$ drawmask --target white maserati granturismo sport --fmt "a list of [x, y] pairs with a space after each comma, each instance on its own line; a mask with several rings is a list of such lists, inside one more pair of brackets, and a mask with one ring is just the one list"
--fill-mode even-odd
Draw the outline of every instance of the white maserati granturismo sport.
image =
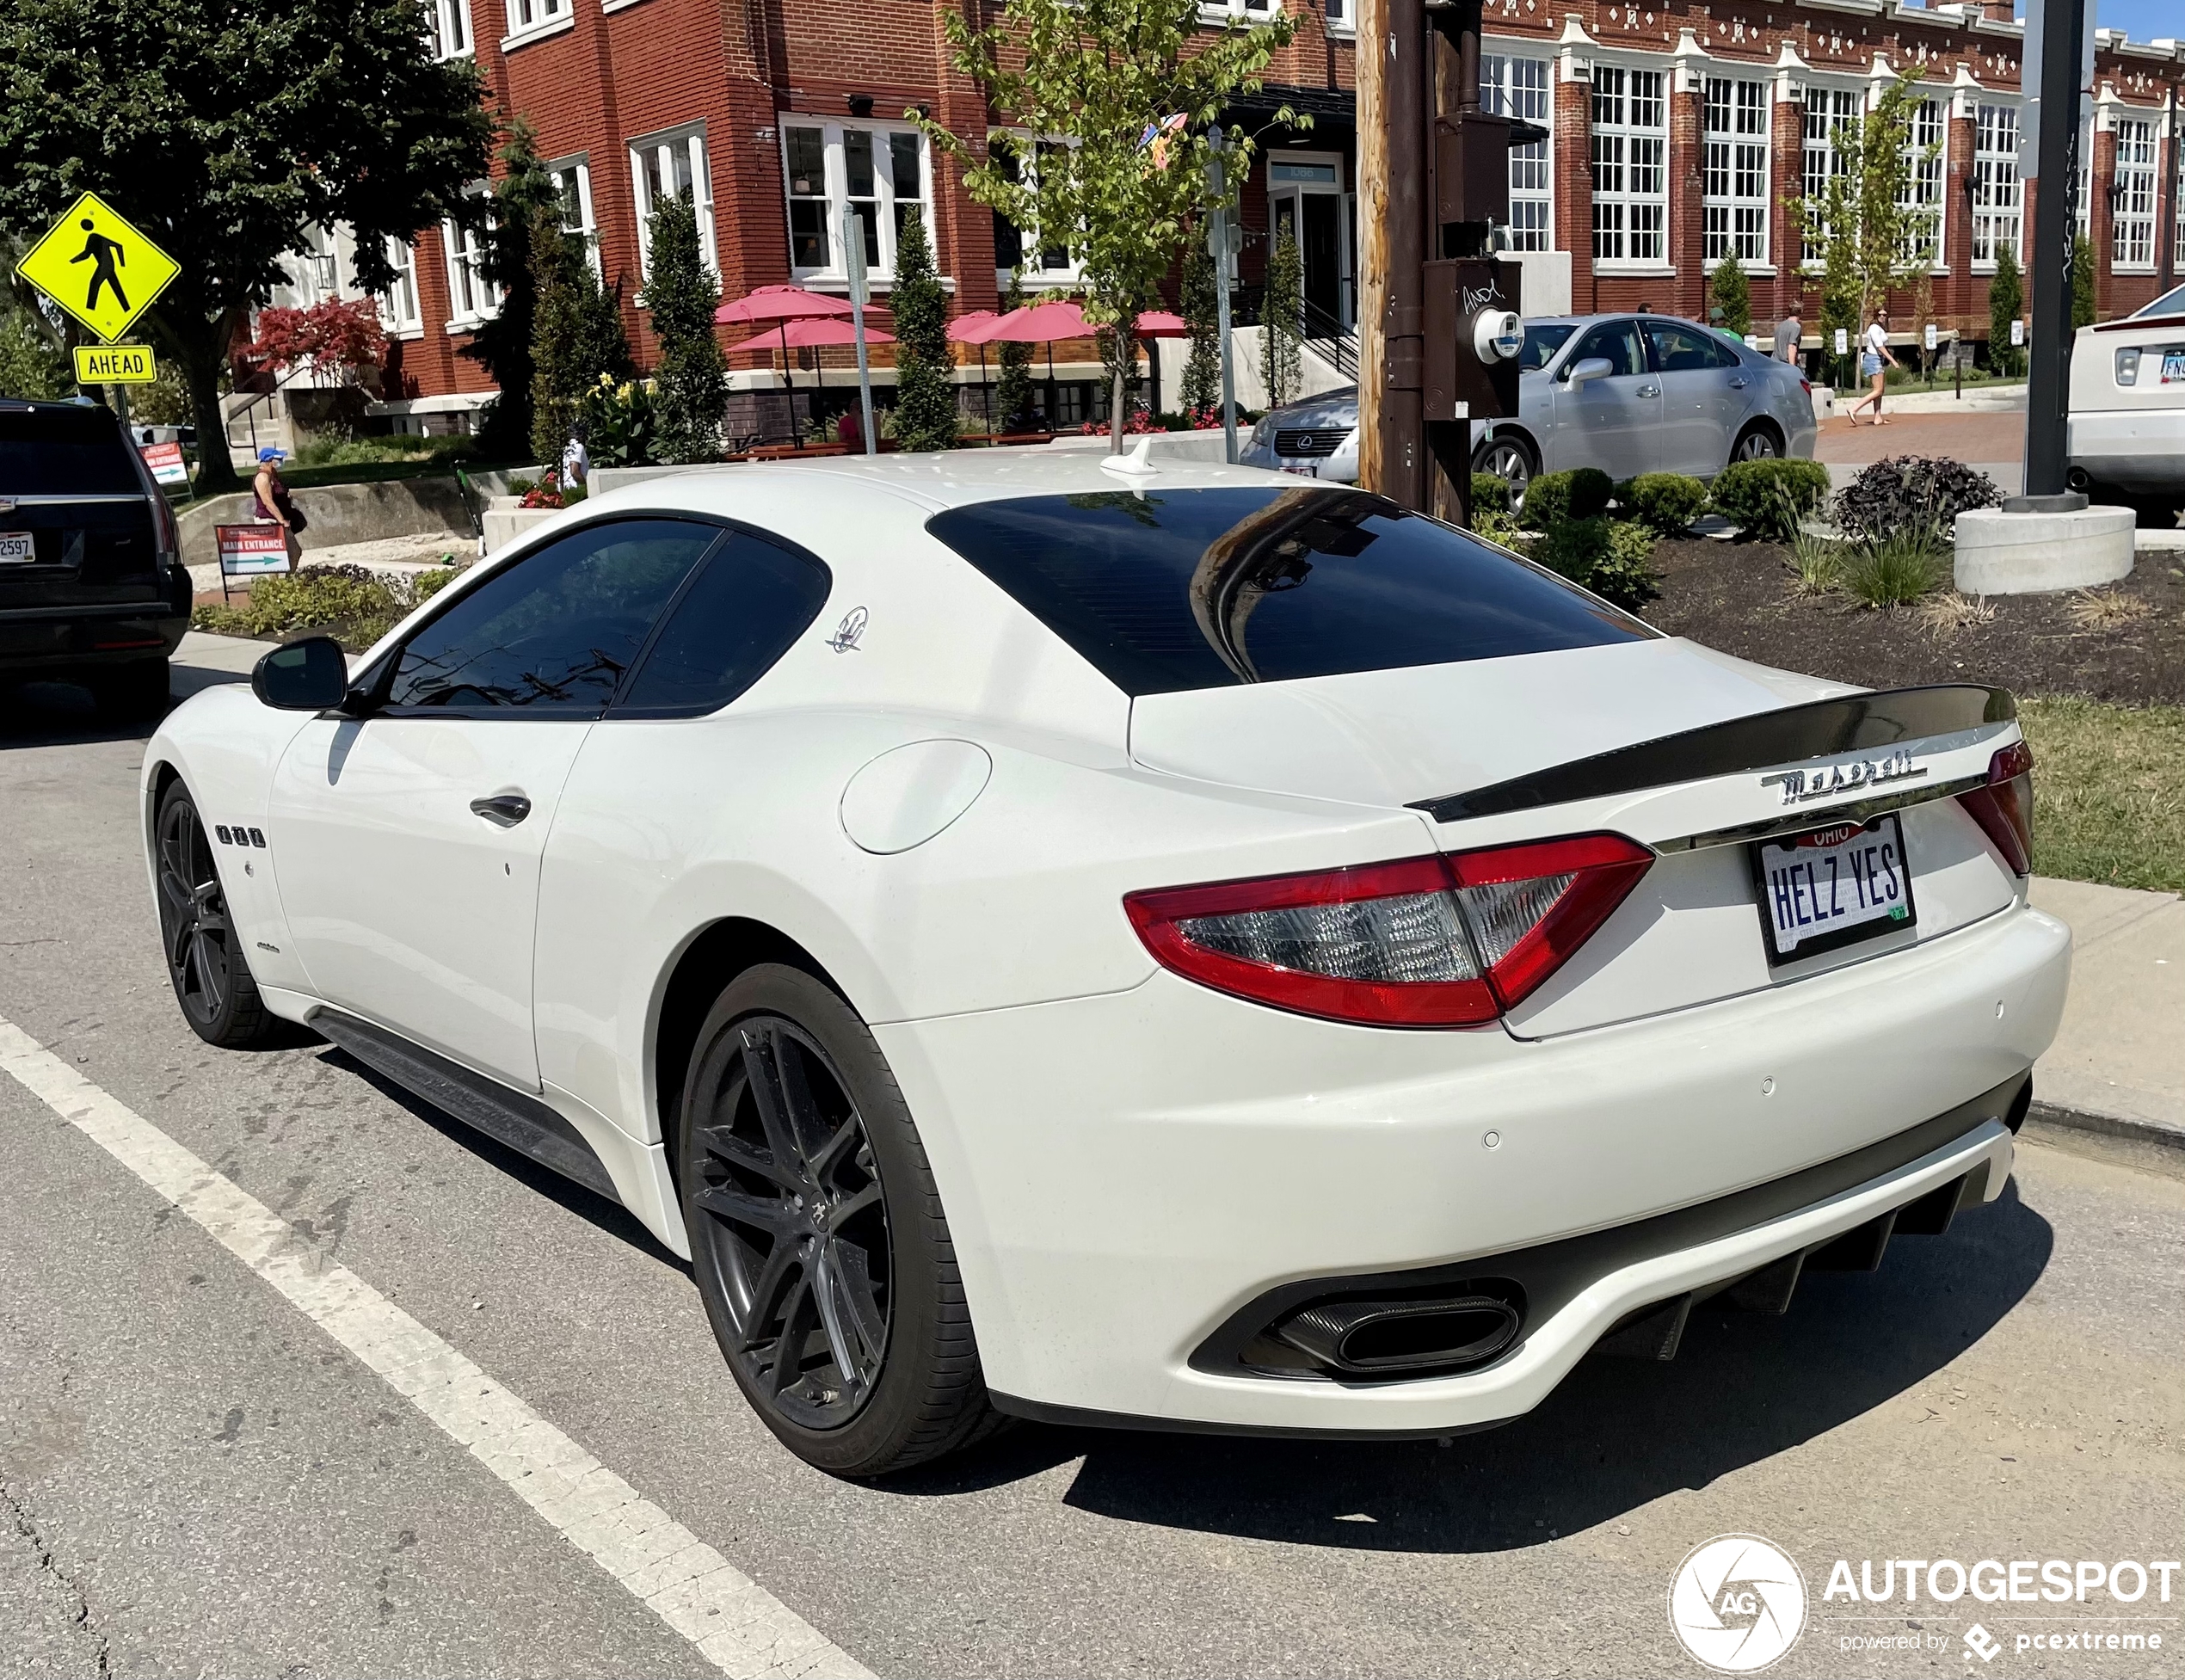
[[1968, 685], [1870, 692], [1755, 666], [1664, 635], [1513, 555], [1367, 493], [1246, 468], [1000, 451], [691, 471], [594, 497], [466, 574], [350, 667], [330, 640], [297, 641], [169, 715], [143, 761], [143, 822], [167, 963], [189, 1024], [212, 1043], [243, 1048], [299, 1022], [434, 1104], [626, 1208], [692, 1265], [725, 1359], [751, 1405], [793, 1452], [835, 1474], [869, 1477], [966, 1445], [1005, 1418], [1336, 1437], [1452, 1435], [1525, 1412], [1591, 1350], [1668, 1359], [1696, 1301], [1783, 1313], [1804, 1270], [1874, 1268], [1893, 1237], [1934, 1234], [2000, 1191], [2067, 982], [2068, 930], [2027, 903], [2031, 763], [2007, 692]]

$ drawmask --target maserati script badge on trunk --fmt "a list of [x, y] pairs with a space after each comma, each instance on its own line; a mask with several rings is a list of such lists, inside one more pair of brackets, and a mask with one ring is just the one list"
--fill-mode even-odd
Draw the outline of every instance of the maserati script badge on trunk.
[[1915, 761], [1908, 748], [1900, 748], [1879, 760], [1860, 760], [1825, 766], [1811, 770], [1794, 770], [1762, 776], [1761, 785], [1778, 785], [1782, 803], [1788, 805], [1859, 789], [1928, 775], [1928, 767]]

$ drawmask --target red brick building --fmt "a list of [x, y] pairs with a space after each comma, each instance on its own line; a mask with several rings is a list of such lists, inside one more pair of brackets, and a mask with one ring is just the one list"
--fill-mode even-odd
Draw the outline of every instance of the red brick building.
[[[1796, 306], [1801, 291], [1800, 235], [1787, 201], [1827, 179], [1834, 125], [1861, 112], [1895, 73], [1916, 67], [1930, 89], [1916, 122], [1912, 194], [1936, 212], [1940, 238], [1923, 317], [1977, 342], [1988, 335], [1987, 288], [1997, 249], [2029, 247], [2033, 190], [2016, 174], [2022, 26], [2008, 20], [2011, 0], [1924, 9], [1877, 0], [1488, 0], [1483, 81], [1501, 109], [1551, 123], [1553, 139], [1512, 157], [1512, 244], [1570, 253], [1572, 307], [1703, 313], [1708, 272], [1733, 250], [1749, 275], [1756, 323]], [[644, 215], [662, 192], [692, 188], [726, 298], [773, 281], [845, 291], [836, 233], [846, 206], [865, 218], [884, 292], [901, 212], [923, 206], [957, 310], [991, 309], [1019, 252], [900, 114], [922, 105], [958, 133], [984, 127], [981, 96], [951, 65], [938, 0], [890, 0], [866, 8], [796, 0], [434, 0], [441, 51], [476, 54], [496, 107], [530, 120], [563, 188], [566, 221], [592, 244], [602, 277], [618, 285], [640, 362], [650, 359], [642, 289]], [[1292, 0], [1301, 27], [1240, 117], [1256, 129], [1285, 101], [1314, 118], [1309, 132], [1269, 130], [1244, 197], [1246, 286], [1257, 279], [1271, 219], [1295, 218], [1305, 257], [1308, 300], [1347, 327], [1354, 298], [1353, 0]], [[2084, 225], [2096, 255], [2098, 311], [2106, 317], [2148, 301], [2185, 268], [2178, 160], [2185, 45], [2100, 35]], [[493, 303], [478, 278], [476, 248], [445, 228], [422, 231], [384, 308], [397, 335], [385, 408], [409, 428], [462, 426], [491, 386], [460, 348]], [[1028, 286], [1068, 285], [1061, 254], [1025, 250]], [[332, 241], [299, 288], [337, 289], [344, 278], [338, 244]], [[1274, 0], [1219, 0], [1202, 11], [1263, 18]], [[764, 358], [742, 355], [738, 386], [772, 387]], [[1897, 299], [1899, 327], [1920, 316], [1917, 293]]]

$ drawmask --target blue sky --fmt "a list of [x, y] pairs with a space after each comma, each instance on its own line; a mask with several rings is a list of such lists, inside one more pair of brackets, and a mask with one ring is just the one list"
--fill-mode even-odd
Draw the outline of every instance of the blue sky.
[[[2096, 0], [2096, 22], [2100, 27], [2125, 29], [2134, 40], [2147, 41], [2158, 36], [2185, 37], [2185, 5], [2179, 0]], [[2024, 0], [2021, 0], [2021, 15], [2024, 11]]]

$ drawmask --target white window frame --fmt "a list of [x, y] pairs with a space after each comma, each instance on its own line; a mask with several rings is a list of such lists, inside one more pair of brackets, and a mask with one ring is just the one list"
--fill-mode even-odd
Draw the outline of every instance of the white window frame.
[[1509, 191], [1511, 215], [1507, 225], [1508, 249], [1543, 252], [1555, 249], [1553, 150], [1554, 67], [1552, 59], [1519, 53], [1483, 51], [1480, 57], [1480, 94], [1483, 105], [1493, 113], [1539, 124], [1551, 131], [1549, 138], [1511, 150], [1509, 162]]
[[437, 59], [443, 61], [456, 58], [474, 56], [474, 42], [469, 0], [428, 0], [428, 35]]
[[2004, 240], [2022, 269], [2023, 183], [2018, 174], [2021, 108], [2016, 102], [1984, 102], [1976, 108], [1972, 239], [1968, 272], [1992, 274], [1997, 266], [1996, 253]]
[[2157, 250], [2156, 192], [2157, 145], [2156, 118], [2120, 117], [2115, 125], [2116, 143], [2114, 178], [2116, 208], [2113, 216], [2112, 263], [2118, 271], [2142, 273], [2153, 271]]
[[[604, 273], [588, 164], [588, 154], [579, 153], [545, 165], [563, 208], [560, 224], [563, 232], [581, 238], [596, 277], [604, 284]], [[573, 185], [576, 200], [577, 219], [572, 223], [568, 212], [569, 188]]]
[[394, 280], [385, 290], [377, 295], [387, 329], [397, 337], [415, 337], [422, 331], [422, 297], [417, 284], [415, 247], [411, 243], [390, 235], [385, 241], [385, 255], [391, 268], [394, 271]]
[[656, 208], [648, 163], [661, 172], [663, 180], [673, 180], [679, 172], [687, 171], [694, 204], [702, 259], [709, 270], [717, 277], [719, 272], [705, 125], [702, 121], [656, 132], [630, 141], [627, 146], [637, 220], [641, 277], [649, 276], [650, 219]]
[[1770, 272], [1770, 220], [1773, 197], [1770, 173], [1773, 91], [1768, 82], [1708, 74], [1702, 87], [1703, 258], [1710, 268], [1733, 254], [1745, 272]]
[[[1864, 91], [1853, 87], [1817, 82], [1806, 84], [1801, 93], [1800, 193], [1814, 216], [1830, 181], [1845, 173], [1845, 163], [1836, 144], [1837, 135], [1848, 122], [1864, 123], [1866, 114]], [[1825, 255], [1823, 249], [1801, 234], [1800, 262], [1806, 268], [1819, 268]]]
[[538, 40], [562, 33], [575, 27], [575, 0], [503, 0], [507, 32], [500, 44], [504, 52]]
[[[1026, 292], [1074, 287], [1082, 277], [1082, 262], [1065, 246], [1059, 248], [1062, 260], [1057, 264], [1047, 261], [1050, 250], [1039, 237], [1037, 228], [1017, 229], [1021, 249], [1029, 247], [1031, 260], [1021, 270], [1021, 285]], [[1042, 155], [1060, 148], [1074, 147], [1079, 142], [1073, 137], [1034, 137], [1027, 132], [1010, 131], [1021, 180], [1036, 188]], [[998, 249], [995, 272], [998, 286], [1006, 291], [1014, 269], [1000, 262]]]
[[1357, 0], [1323, 0], [1325, 27], [1330, 34], [1341, 38], [1354, 38], [1356, 31], [1356, 10]]
[[1670, 273], [1668, 170], [1670, 72], [1666, 70], [1597, 62], [1593, 68], [1591, 148], [1594, 268], [1602, 272]]
[[[484, 276], [485, 240], [482, 229], [459, 226], [452, 220], [444, 220], [441, 228], [450, 301], [450, 316], [445, 329], [451, 335], [467, 332], [496, 317], [503, 300], [500, 287]], [[466, 189], [466, 197], [483, 197], [490, 191], [488, 183], [477, 182]]]
[[[1898, 199], [1901, 208], [1927, 212], [1930, 218], [1930, 272], [1947, 273], [1943, 183], [1947, 169], [1948, 104], [1940, 95], [1921, 99], [1911, 107], [1906, 142], [1902, 152], [1905, 168]], [[1913, 260], [1917, 254], [1907, 247], [1903, 255], [1906, 261]]]
[[[847, 274], [842, 243], [843, 218], [851, 202], [845, 137], [856, 132], [873, 136], [873, 194], [857, 200], [873, 204], [877, 249], [866, 251], [868, 282], [882, 288], [892, 284], [895, 275], [897, 210], [913, 201], [920, 207], [939, 263], [939, 240], [932, 217], [932, 163], [930, 147], [921, 132], [910, 124], [868, 120], [842, 120], [785, 112], [778, 118], [785, 191], [785, 234], [789, 231], [788, 200], [792, 195], [817, 202], [819, 195], [790, 194], [789, 132], [819, 129], [822, 138], [828, 262], [823, 266], [797, 263], [793, 243], [790, 251], [791, 280], [801, 285], [846, 289]], [[915, 201], [904, 199], [896, 192], [890, 147], [895, 135], [909, 135], [917, 141], [919, 189]]]

